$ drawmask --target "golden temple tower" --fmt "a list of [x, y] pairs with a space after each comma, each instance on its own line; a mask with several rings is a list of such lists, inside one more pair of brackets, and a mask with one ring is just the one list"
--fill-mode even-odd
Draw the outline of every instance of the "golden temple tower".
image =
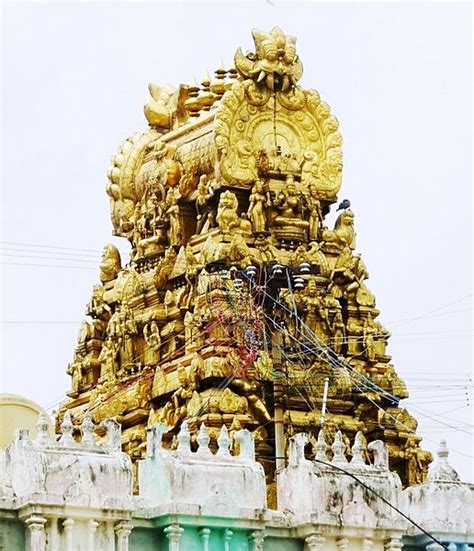
[[[235, 69], [218, 68], [212, 77], [174, 89], [149, 84], [150, 98], [144, 109], [150, 129], [130, 136], [112, 159], [107, 186], [114, 233], [131, 243], [130, 262], [124, 266], [115, 245], [105, 245], [100, 271], [100, 281], [93, 289], [72, 362], [67, 368], [73, 384], [59, 415], [69, 409], [77, 423], [87, 409], [96, 422], [114, 416], [123, 426], [123, 448], [134, 460], [144, 456], [147, 427], [157, 423], [167, 423], [166, 445], [175, 447], [177, 431], [184, 420], [193, 428], [205, 423], [214, 442], [224, 423], [231, 433], [245, 427], [255, 435], [257, 458], [264, 464], [270, 484], [287, 436], [304, 430], [315, 437], [322, 425], [329, 439], [341, 429], [348, 449], [353, 445], [356, 432], [362, 430], [368, 443], [379, 438], [388, 443], [391, 469], [398, 472], [406, 486], [422, 480], [431, 455], [419, 448], [420, 437], [416, 435], [417, 422], [398, 402], [409, 395], [386, 353], [389, 332], [377, 321], [376, 299], [367, 286], [368, 271], [356, 249], [355, 217], [348, 200], [341, 201], [334, 229], [327, 228], [325, 220], [340, 191], [342, 171], [342, 143], [337, 120], [317, 92], [299, 87], [303, 69], [295, 48], [296, 39], [275, 28], [269, 33], [253, 30], [255, 51], [244, 55], [240, 48], [235, 55]], [[274, 458], [279, 429], [283, 431], [283, 446]], [[314, 437], [311, 453], [317, 453], [318, 443]]]

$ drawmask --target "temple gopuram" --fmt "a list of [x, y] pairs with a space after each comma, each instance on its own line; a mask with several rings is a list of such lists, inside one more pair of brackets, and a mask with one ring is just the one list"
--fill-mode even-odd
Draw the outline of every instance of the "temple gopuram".
[[[174, 88], [149, 84], [150, 97], [143, 110], [149, 127], [125, 140], [112, 158], [106, 190], [110, 203], [113, 234], [130, 242], [130, 258], [125, 264], [116, 246], [107, 243], [73, 358], [67, 369], [73, 384], [56, 420], [58, 426], [71, 415], [76, 433], [85, 416], [97, 424], [111, 417], [122, 425], [122, 448], [136, 464], [146, 456], [147, 428], [166, 425], [162, 445], [170, 451], [179, 448], [183, 426], [190, 429], [192, 450], [199, 446], [199, 426], [206, 425], [210, 449], [215, 451], [224, 426], [231, 438], [245, 428], [252, 434], [257, 459], [264, 469], [270, 503], [276, 502], [275, 472], [280, 470], [291, 438], [299, 432], [310, 435], [304, 447], [307, 460], [314, 458], [327, 445], [329, 454], [344, 453], [350, 462], [354, 448], [366, 451], [375, 440], [387, 443], [389, 468], [398, 474], [404, 487], [424, 482], [432, 455], [420, 449], [416, 421], [401, 403], [409, 394], [386, 353], [390, 332], [377, 320], [379, 312], [356, 236], [356, 216], [348, 200], [339, 196], [342, 180], [342, 140], [337, 119], [317, 92], [299, 86], [304, 67], [295, 49], [296, 40], [276, 27], [269, 33], [253, 30], [254, 51], [236, 50], [233, 68], [218, 67], [212, 76]], [[331, 211], [339, 211], [334, 227], [328, 227], [327, 218]]]

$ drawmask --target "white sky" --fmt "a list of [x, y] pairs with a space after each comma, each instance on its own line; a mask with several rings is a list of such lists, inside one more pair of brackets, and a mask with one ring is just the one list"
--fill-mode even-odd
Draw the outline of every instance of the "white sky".
[[[389, 347], [395, 366], [412, 391], [406, 404], [419, 421], [424, 447], [434, 451], [444, 435], [452, 452], [450, 458], [464, 479], [473, 479], [472, 267], [471, 114], [471, 9], [468, 3], [290, 3], [261, 2], [86, 3], [3, 3], [2, 32], [2, 270], [2, 390], [27, 396], [47, 408], [63, 397], [70, 384], [64, 370], [72, 357], [76, 336], [92, 286], [98, 279], [97, 261], [104, 243], [112, 240], [105, 184], [109, 158], [130, 133], [147, 129], [142, 111], [149, 81], [178, 84], [215, 69], [221, 57], [228, 67], [236, 48], [252, 49], [251, 28], [269, 30], [275, 25], [298, 37], [297, 47], [305, 68], [302, 85], [317, 89], [339, 119], [344, 140], [344, 177], [340, 198], [350, 198], [356, 215], [357, 245], [370, 271], [369, 286], [376, 295], [382, 323], [393, 333]], [[60, 247], [64, 250], [10, 244], [6, 242]], [[54, 266], [19, 266], [12, 263]]]

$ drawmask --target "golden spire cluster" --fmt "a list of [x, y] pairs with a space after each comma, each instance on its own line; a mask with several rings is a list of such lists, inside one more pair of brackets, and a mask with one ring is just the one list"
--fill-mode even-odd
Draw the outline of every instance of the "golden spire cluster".
[[283, 442], [296, 431], [319, 432], [324, 390], [326, 386], [324, 427], [329, 443], [339, 429], [349, 450], [359, 430], [369, 442], [381, 438], [389, 444], [391, 468], [398, 471], [406, 485], [422, 480], [430, 455], [420, 450], [415, 419], [398, 403], [408, 395], [386, 352], [389, 333], [379, 322], [375, 298], [368, 285], [368, 271], [356, 247], [355, 216], [347, 200], [342, 201], [334, 228], [328, 228], [326, 218], [339, 193], [342, 176], [342, 143], [337, 120], [317, 92], [299, 87], [302, 65], [296, 51], [296, 40], [276, 28], [269, 33], [254, 30], [255, 51], [244, 55], [239, 48], [235, 56], [235, 69], [217, 68], [213, 75], [175, 89], [149, 84], [150, 98], [144, 109], [150, 128], [127, 139], [112, 160], [107, 183], [114, 234], [130, 241], [131, 261], [124, 267], [114, 245], [106, 245], [100, 269], [100, 283], [95, 284], [69, 372], [73, 380], [69, 400], [62, 405], [79, 419], [87, 409], [96, 421], [115, 416], [124, 425], [123, 448], [136, 460], [144, 455], [146, 428], [160, 421], [171, 427], [164, 440], [171, 447], [184, 419], [194, 428], [205, 422], [213, 445], [223, 425], [232, 433], [245, 427], [255, 435], [259, 457], [271, 481], [275, 466], [275, 419], [281, 414]]

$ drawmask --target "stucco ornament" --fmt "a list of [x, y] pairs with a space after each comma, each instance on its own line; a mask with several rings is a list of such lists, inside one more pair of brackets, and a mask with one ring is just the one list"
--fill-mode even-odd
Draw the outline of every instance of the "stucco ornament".
[[249, 53], [245, 56], [239, 47], [235, 55], [235, 65], [240, 74], [245, 78], [255, 79], [259, 83], [263, 83], [271, 90], [278, 90], [285, 91], [295, 86], [297, 81], [301, 78], [303, 70], [302, 64], [296, 52], [296, 38], [292, 36], [286, 36], [279, 27], [275, 27], [268, 33], [253, 29], [252, 34], [255, 44], [256, 53]]

